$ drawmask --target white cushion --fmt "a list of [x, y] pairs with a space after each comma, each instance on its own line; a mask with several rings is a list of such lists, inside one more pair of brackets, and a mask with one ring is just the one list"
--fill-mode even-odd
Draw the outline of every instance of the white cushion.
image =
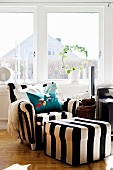
[[33, 88], [35, 88], [38, 92], [43, 93], [44, 93], [44, 89], [43, 84], [37, 83], [39, 84], [34, 85]]
[[14, 93], [17, 99], [18, 100], [22, 99], [29, 100], [29, 99], [26, 92], [37, 94], [35, 93], [39, 93], [39, 91], [32, 86], [28, 86], [27, 88], [23, 89], [22, 88], [18, 86], [18, 89], [16, 86], [16, 90], [15, 88]]

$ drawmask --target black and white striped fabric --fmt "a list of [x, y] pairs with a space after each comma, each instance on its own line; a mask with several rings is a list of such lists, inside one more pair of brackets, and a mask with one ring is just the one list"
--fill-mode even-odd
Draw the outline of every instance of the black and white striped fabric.
[[111, 125], [107, 122], [95, 121], [83, 119], [77, 117], [75, 118], [57, 121], [56, 120], [47, 122], [46, 121], [44, 125], [45, 139], [45, 145], [44, 149], [45, 153], [46, 154], [65, 163], [75, 166], [85, 163], [87, 163], [102, 159], [107, 156], [110, 155], [111, 149]]
[[68, 98], [67, 99], [64, 103], [63, 108], [64, 111], [71, 112], [74, 118], [76, 115], [76, 109], [78, 105], [78, 103], [76, 99], [72, 99]]
[[72, 118], [73, 116], [72, 112], [69, 112], [64, 111], [60, 112], [52, 112], [44, 113], [36, 114], [35, 118], [36, 124], [36, 139], [37, 149], [41, 149], [43, 145], [44, 141], [44, 122], [47, 122], [51, 120], [55, 120], [68, 119]]
[[[36, 114], [36, 113], [32, 104], [24, 99], [25, 98], [20, 99], [22, 100], [18, 106], [18, 112], [17, 110], [19, 117], [19, 137], [22, 141], [24, 140], [30, 143], [33, 150], [36, 143], [37, 147], [38, 148], [42, 148], [42, 144], [44, 141], [44, 122], [48, 122], [50, 120], [57, 120], [71, 118], [75, 116], [76, 110], [76, 100], [74, 99], [67, 99], [67, 101], [65, 101], [63, 107], [63, 111], [61, 112], [56, 112], [44, 113]], [[27, 85], [17, 85], [17, 88], [16, 85], [12, 83], [8, 83], [8, 87], [10, 91], [10, 99], [12, 104], [11, 103], [11, 108], [13, 109], [12, 105], [14, 105], [16, 101], [21, 101], [16, 99], [18, 98], [15, 92], [15, 89], [24, 89], [28, 87]]]
[[105, 157], [109, 155], [110, 155], [111, 151], [111, 124], [108, 122], [96, 120], [85, 119], [83, 118], [76, 117], [71, 119], [75, 120], [73, 121], [77, 123], [77, 121], [82, 123], [89, 124], [89, 123], [93, 124], [97, 124], [99, 125], [101, 130], [100, 143], [100, 159]]
[[18, 110], [19, 122], [19, 139], [20, 137], [21, 141], [25, 141], [30, 143], [31, 145], [31, 149], [34, 150], [36, 149], [36, 144], [35, 129], [35, 113], [33, 105], [26, 101], [21, 101], [18, 106]]

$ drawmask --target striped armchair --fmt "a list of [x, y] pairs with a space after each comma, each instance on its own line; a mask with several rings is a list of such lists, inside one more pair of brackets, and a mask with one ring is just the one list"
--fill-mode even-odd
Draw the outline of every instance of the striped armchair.
[[[24, 99], [18, 100], [17, 100], [15, 95], [14, 93], [15, 85], [11, 83], [9, 83], [8, 86], [10, 93], [11, 104], [10, 104], [8, 112], [8, 130], [13, 136], [15, 131], [17, 133], [16, 137], [18, 137], [21, 141], [22, 144], [25, 141], [31, 144], [31, 149], [33, 150], [38, 149], [42, 149], [43, 143], [44, 133], [44, 122], [47, 121], [57, 119], [57, 120], [70, 118], [75, 116], [76, 112], [76, 100], [74, 99], [66, 99], [68, 100], [64, 102], [63, 107], [63, 111], [58, 113], [59, 112], [53, 112], [36, 114], [34, 107], [31, 102]], [[20, 86], [23, 88], [24, 88], [28, 87], [25, 85]], [[16, 119], [16, 123], [15, 121]]]
[[27, 101], [18, 100], [13, 102], [9, 105], [8, 114], [8, 124], [7, 129], [9, 133], [12, 136], [16, 138], [19, 138], [22, 144], [25, 141], [31, 144], [31, 149], [34, 150], [35, 150], [36, 146], [36, 142], [35, 129], [35, 113], [33, 105], [28, 101]]

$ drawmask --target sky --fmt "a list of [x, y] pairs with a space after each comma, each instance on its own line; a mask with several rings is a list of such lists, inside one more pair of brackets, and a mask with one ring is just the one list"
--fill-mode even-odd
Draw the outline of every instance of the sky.
[[76, 44], [86, 47], [86, 48], [88, 52], [88, 56], [91, 58], [98, 58], [99, 34], [99, 14], [97, 13], [49, 13], [48, 16], [48, 34], [55, 38], [61, 38], [61, 43], [64, 45], [68, 44], [69, 45]]
[[10, 50], [14, 48], [16, 48], [17, 44], [22, 41], [27, 37], [33, 33], [33, 14], [31, 13], [0, 13], [0, 57], [5, 54]]
[[[61, 38], [61, 42], [63, 45], [70, 44], [68, 45], [77, 44], [86, 47], [86, 48], [88, 52], [88, 57], [92, 58], [98, 58], [99, 34], [99, 14], [97, 13], [49, 13], [47, 19], [47, 28], [48, 34], [52, 36], [54, 38]], [[16, 48], [16, 45], [21, 42], [33, 33], [33, 14], [31, 13], [0, 13], [0, 57], [7, 53], [10, 49]]]

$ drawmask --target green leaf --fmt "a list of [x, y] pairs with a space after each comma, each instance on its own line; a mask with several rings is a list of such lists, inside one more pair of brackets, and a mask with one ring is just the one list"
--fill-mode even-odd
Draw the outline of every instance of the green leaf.
[[67, 74], [70, 74], [71, 70], [72, 69], [68, 69], [66, 70]]
[[72, 69], [73, 70], [77, 70], [74, 66]]
[[[85, 47], [80, 46], [75, 44], [71, 45], [65, 45], [63, 49], [59, 54], [59, 55], [62, 59], [62, 68], [65, 68], [68, 75], [69, 74], [71, 74], [69, 73], [73, 70], [78, 70], [76, 69], [82, 70], [84, 65], [87, 61], [88, 53]], [[76, 50], [81, 53], [84, 53], [86, 58], [86, 60], [83, 60], [81, 63], [81, 65], [80, 63], [77, 67], [73, 67], [69, 69], [67, 69], [68, 67], [66, 64], [68, 56], [69, 51], [73, 51], [71, 52], [75, 51], [76, 51]]]

